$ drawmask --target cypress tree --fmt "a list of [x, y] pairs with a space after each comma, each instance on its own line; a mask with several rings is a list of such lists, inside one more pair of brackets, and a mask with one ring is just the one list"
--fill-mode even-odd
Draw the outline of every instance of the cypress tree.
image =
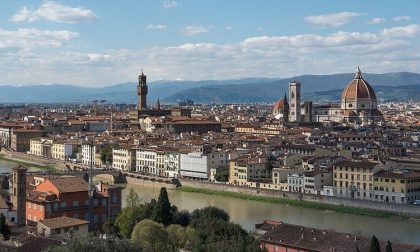
[[173, 215], [171, 206], [168, 197], [167, 191], [165, 187], [162, 187], [157, 201], [155, 207], [154, 207], [152, 216], [154, 221], [161, 223], [167, 226], [171, 223]]
[[393, 250], [392, 249], [392, 245], [390, 241], [389, 240], [387, 241], [386, 252], [392, 252]]
[[379, 242], [377, 238], [375, 237], [377, 236], [372, 236], [370, 244], [369, 252], [381, 252], [381, 250]]

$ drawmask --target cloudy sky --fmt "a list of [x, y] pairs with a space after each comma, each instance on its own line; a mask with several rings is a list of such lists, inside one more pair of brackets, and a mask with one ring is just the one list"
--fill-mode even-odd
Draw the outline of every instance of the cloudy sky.
[[244, 78], [249, 77], [287, 77], [304, 74], [324, 74], [353, 72], [358, 64], [364, 72], [378, 73], [402, 71], [420, 72], [420, 1], [333, 1], [309, 0], [305, 1], [251, 0], [167, 0], [163, 1], [155, 0], [146, 1], [136, 0], [114, 1], [92, 0], [49, 1], [43, 0], [23, 1], [0, 0], [0, 85], [65, 83], [84, 86], [97, 87], [136, 80], [140, 69], [144, 69], [150, 80], [174, 79], [191, 80]]

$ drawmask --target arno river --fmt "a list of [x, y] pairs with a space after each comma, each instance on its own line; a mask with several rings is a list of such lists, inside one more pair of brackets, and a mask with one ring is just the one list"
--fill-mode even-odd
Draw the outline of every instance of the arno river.
[[[213, 206], [221, 208], [228, 212], [232, 221], [241, 225], [248, 230], [252, 230], [255, 224], [264, 221], [265, 219], [278, 220], [289, 223], [324, 229], [329, 229], [359, 235], [367, 236], [376, 235], [379, 239], [418, 244], [420, 245], [420, 222], [416, 222], [407, 220], [387, 219], [354, 215], [301, 208], [283, 205], [243, 200], [218, 196], [201, 194], [184, 192], [173, 190], [168, 190], [169, 198], [172, 204], [176, 205], [180, 209], [192, 210], [208, 206]], [[125, 188], [123, 191], [123, 208], [125, 203], [125, 198], [130, 188], [133, 188], [140, 196], [143, 200], [148, 201], [152, 198], [157, 198], [159, 193], [160, 188], [156, 188], [145, 186], [130, 184], [124, 184]], [[12, 163], [0, 160], [0, 172], [10, 172], [14, 164]]]

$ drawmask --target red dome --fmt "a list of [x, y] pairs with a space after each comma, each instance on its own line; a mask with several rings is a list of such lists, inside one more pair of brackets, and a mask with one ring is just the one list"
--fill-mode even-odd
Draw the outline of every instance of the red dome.
[[368, 82], [363, 79], [361, 73], [360, 69], [358, 68], [356, 75], [352, 81], [350, 81], [344, 89], [342, 93], [342, 100], [349, 101], [360, 99], [367, 99], [376, 100], [376, 95], [373, 89]]

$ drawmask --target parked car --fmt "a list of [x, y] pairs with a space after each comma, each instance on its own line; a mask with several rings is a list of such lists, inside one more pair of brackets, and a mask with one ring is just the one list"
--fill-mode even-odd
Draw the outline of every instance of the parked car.
[[413, 203], [413, 205], [420, 205], [420, 200], [415, 200]]

